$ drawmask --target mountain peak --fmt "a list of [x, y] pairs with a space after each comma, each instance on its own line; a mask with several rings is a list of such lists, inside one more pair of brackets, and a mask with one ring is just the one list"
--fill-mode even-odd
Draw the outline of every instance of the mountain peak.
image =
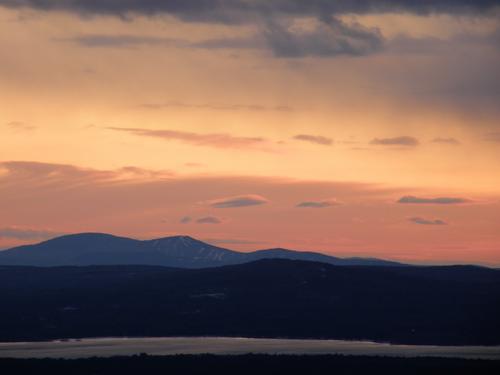
[[63, 246], [72, 247], [91, 246], [94, 244], [99, 244], [112, 242], [137, 241], [129, 238], [116, 236], [111, 234], [96, 232], [85, 232], [81, 233], [74, 233], [66, 234], [43, 241], [37, 244], [21, 246], [17, 248], [32, 247], [36, 247], [40, 246], [44, 247]]
[[171, 241], [188, 242], [202, 242], [188, 235], [174, 235], [176, 236], [171, 236], [155, 239], [158, 240], [167, 240]]
[[163, 245], [170, 246], [180, 247], [201, 246], [212, 246], [208, 244], [187, 235], [174, 235], [176, 236], [171, 236], [158, 238], [144, 241], [145, 242], [150, 243], [157, 246], [165, 246]]

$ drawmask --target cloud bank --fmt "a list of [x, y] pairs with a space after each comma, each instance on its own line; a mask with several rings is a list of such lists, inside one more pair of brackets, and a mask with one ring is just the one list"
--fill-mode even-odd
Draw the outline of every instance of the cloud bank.
[[[101, 0], [97, 1], [83, 0], [0, 0], [0, 6], [12, 8], [30, 8], [42, 11], [62, 11], [75, 13], [87, 17], [91, 15], [103, 15], [120, 17], [125, 19], [137, 16], [150, 16], [169, 15], [186, 22], [195, 22], [229, 24], [256, 24], [261, 31], [254, 36], [242, 38], [224, 38], [195, 42], [179, 39], [124, 35], [118, 36], [93, 35], [70, 38], [82, 45], [89, 47], [128, 47], [140, 45], [170, 45], [184, 47], [213, 49], [228, 48], [259, 48], [264, 42], [276, 57], [287, 58], [353, 56], [362, 56], [375, 53], [382, 49], [385, 41], [380, 31], [375, 27], [366, 27], [354, 22], [346, 22], [340, 16], [391, 13], [407, 13], [420, 15], [439, 14], [462, 15], [489, 15], [499, 6], [500, 0], [431, 0], [423, 1], [401, 0], [272, 0], [201, 0], [195, 1], [161, 0]], [[305, 17], [316, 20], [315, 27], [303, 30], [291, 27], [291, 20]]]
[[97, 14], [123, 16], [134, 14], [151, 16], [158, 14], [169, 14], [187, 21], [228, 23], [243, 22], [248, 22], [256, 17], [262, 17], [271, 15], [292, 16], [301, 15], [305, 16], [354, 14], [399, 13], [410, 13], [424, 15], [434, 13], [457, 14], [479, 14], [488, 12], [500, 5], [499, 0], [428, 0], [424, 1], [402, 0], [306, 0], [209, 0], [189, 1], [167, 0], [101, 0], [97, 1], [81, 0], [0, 0], [0, 6], [15, 8], [27, 7], [45, 11], [61, 10], [84, 14]]

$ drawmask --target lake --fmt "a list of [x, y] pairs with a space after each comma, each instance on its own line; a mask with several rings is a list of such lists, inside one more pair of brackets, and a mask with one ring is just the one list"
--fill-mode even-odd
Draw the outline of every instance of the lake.
[[107, 357], [121, 355], [132, 355], [142, 353], [153, 355], [194, 354], [206, 353], [217, 354], [239, 354], [254, 353], [277, 354], [331, 354], [415, 357], [422, 356], [468, 358], [495, 359], [500, 361], [500, 346], [487, 347], [483, 346], [443, 346], [421, 345], [397, 345], [364, 341], [319, 340], [278, 339], [211, 337], [172, 337], [154, 338], [146, 337], [144, 338], [99, 338], [60, 340], [44, 342], [28, 342], [0, 343], [0, 357], [25, 358], [82, 358], [94, 356]]

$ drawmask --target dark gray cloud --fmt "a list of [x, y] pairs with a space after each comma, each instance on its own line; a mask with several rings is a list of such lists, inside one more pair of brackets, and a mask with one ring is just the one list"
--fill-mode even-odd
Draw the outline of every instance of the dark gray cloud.
[[240, 207], [253, 206], [265, 204], [269, 202], [267, 199], [259, 195], [253, 194], [248, 195], [244, 195], [224, 198], [208, 201], [207, 203], [211, 206], [215, 208], [235, 208]]
[[201, 224], [221, 224], [222, 222], [223, 221], [219, 218], [214, 216], [204, 216], [206, 217], [202, 217], [196, 220], [196, 223]]
[[100, 47], [109, 48], [135, 48], [146, 46], [204, 49], [212, 50], [225, 49], [256, 49], [269, 48], [275, 57], [298, 58], [310, 56], [321, 57], [333, 57], [341, 55], [361, 56], [376, 52], [382, 48], [384, 41], [378, 29], [369, 29], [356, 23], [349, 24], [334, 18], [320, 21], [313, 30], [299, 31], [289, 27], [288, 22], [274, 21], [268, 20], [262, 32], [250, 37], [209, 39], [193, 42], [187, 40], [161, 37], [123, 34], [112, 35], [108, 34], [99, 34], [79, 35], [71, 37], [54, 39], [54, 41], [75, 43], [81, 46], [96, 48]]
[[439, 204], [446, 205], [457, 204], [461, 204], [470, 202], [470, 200], [464, 198], [454, 197], [447, 197], [425, 198], [413, 196], [404, 196], [397, 201], [398, 203], [407, 204]]
[[454, 138], [448, 137], [438, 137], [431, 140], [432, 143], [438, 143], [454, 145], [459, 145], [460, 143], [459, 141]]
[[[364, 56], [378, 52], [384, 47], [385, 41], [380, 31], [376, 28], [368, 28], [355, 22], [345, 22], [339, 16], [347, 14], [408, 13], [423, 15], [434, 13], [457, 14], [486, 14], [500, 4], [500, 0], [467, 1], [463, 0], [452, 1], [426, 0], [422, 1], [372, 0], [357, 1], [347, 0], [252, 0], [201, 0], [193, 1], [165, 0], [103, 0], [99, 1], [77, 0], [44, 1], [36, 0], [0, 0], [0, 5], [11, 7], [29, 7], [45, 11], [60, 10], [74, 12], [84, 15], [113, 15], [125, 18], [141, 15], [153, 16], [160, 14], [168, 14], [185, 21], [235, 24], [248, 23], [259, 25], [260, 31], [253, 36], [236, 38], [218, 38], [194, 42], [182, 39], [175, 39], [150, 36], [118, 35], [86, 35], [58, 40], [75, 42], [86, 47], [100, 47], [131, 48], [146, 45], [172, 46], [181, 48], [222, 49], [258, 49], [268, 47], [275, 56], [285, 58], [356, 56]], [[409, 38], [402, 37], [390, 43], [390, 49], [411, 51], [436, 45], [435, 41], [419, 40], [404, 41]], [[290, 27], [290, 19], [304, 16], [313, 17], [318, 21], [315, 29], [301, 30]]]
[[427, 219], [419, 217], [411, 217], [413, 218], [409, 218], [409, 221], [415, 224], [424, 225], [446, 225], [448, 224], [444, 221], [439, 219]]
[[[207, 39], [194, 42], [186, 39], [127, 34], [87, 34], [61, 38], [54, 38], [53, 41], [73, 43], [88, 48], [120, 48], [165, 47], [214, 50], [237, 49], [269, 49], [277, 57], [291, 58], [314, 57], [333, 57], [340, 55], [360, 56], [378, 52], [383, 48], [391, 52], [401, 53], [424, 54], [435, 53], [464, 44], [500, 46], [500, 29], [485, 35], [461, 34], [445, 39], [434, 37], [416, 38], [404, 35], [400, 35], [386, 41], [377, 28], [367, 28], [355, 23], [348, 24], [335, 18], [319, 20], [315, 28], [307, 31], [301, 31], [289, 26], [286, 21], [267, 21], [262, 31], [248, 37], [220, 38]], [[203, 108], [225, 110], [247, 109], [252, 110], [288, 110], [288, 107], [281, 107], [269, 108], [259, 105], [192, 104], [172, 101], [173, 102], [145, 104], [144, 107], [154, 108], [169, 107]], [[498, 93], [497, 86], [493, 86], [492, 91]]]
[[404, 146], [414, 147], [418, 145], [419, 145], [419, 141], [415, 138], [410, 136], [399, 136], [401, 137], [385, 138], [377, 138], [373, 139], [370, 143], [375, 145]]
[[330, 138], [318, 135], [300, 134], [293, 136], [293, 139], [323, 145], [332, 145], [334, 141]]
[[381, 50], [384, 42], [382, 35], [378, 29], [374, 28], [367, 28], [357, 23], [352, 23], [348, 24], [336, 18], [323, 17], [312, 30], [294, 30], [286, 25], [276, 20], [268, 22], [264, 32], [264, 36], [271, 50], [275, 56], [289, 58], [314, 57], [333, 57], [341, 55], [360, 56], [371, 54]]
[[229, 134], [219, 134], [215, 133], [209, 134], [203, 134], [173, 130], [158, 130], [138, 128], [107, 127], [111, 130], [126, 132], [140, 136], [144, 136], [164, 139], [167, 140], [176, 140], [201, 146], [207, 146], [219, 148], [240, 148], [244, 147], [249, 148], [254, 148], [258, 146], [261, 146], [266, 143], [266, 139], [259, 137], [243, 137], [233, 136]]
[[55, 232], [46, 230], [42, 230], [29, 228], [15, 227], [4, 227], [0, 229], [0, 238], [8, 238], [22, 240], [44, 240], [48, 239], [62, 235], [62, 233]]
[[330, 200], [311, 201], [307, 201], [301, 202], [296, 205], [296, 207], [301, 208], [323, 208], [335, 206], [339, 205], [339, 201], [338, 203], [335, 199], [328, 199]]
[[[362, 0], [358, 1], [346, 0], [203, 0], [191, 1], [169, 0], [121, 0], [0, 0], [0, 6], [15, 8], [27, 7], [45, 11], [67, 11], [85, 15], [112, 15], [127, 18], [136, 15], [152, 16], [162, 14], [168, 14], [185, 21], [237, 24], [242, 23], [256, 23], [265, 26], [261, 35], [276, 56], [292, 58], [310, 56], [331, 57], [341, 55], [361, 56], [376, 52], [382, 47], [383, 39], [380, 32], [375, 28], [370, 29], [355, 23], [346, 23], [336, 16], [348, 14], [405, 13], [424, 15], [434, 13], [455, 14], [487, 14], [500, 4], [500, 0]], [[192, 43], [174, 39], [123, 35], [125, 36], [80, 36], [78, 42], [87, 46], [128, 46], [146, 44], [188, 45], [192, 47], [212, 49], [225, 48], [258, 48], [261, 43], [261, 38], [223, 38]], [[280, 20], [305, 16], [313, 17], [320, 21], [316, 29], [305, 32], [294, 32]]]
[[247, 22], [253, 18], [276, 15], [291, 16], [308, 16], [348, 14], [387, 13], [401, 13], [405, 12], [418, 14], [443, 13], [459, 14], [470, 13], [484, 13], [499, 5], [500, 1], [496, 0], [360, 0], [271, 0], [200, 0], [192, 1], [170, 0], [26, 0], [0, 0], [0, 6], [13, 7], [28, 7], [46, 11], [61, 10], [75, 12], [83, 14], [99, 14], [125, 16], [132, 14], [152, 15], [161, 14], [169, 14], [187, 21], [220, 22], [230, 23], [241, 22]]

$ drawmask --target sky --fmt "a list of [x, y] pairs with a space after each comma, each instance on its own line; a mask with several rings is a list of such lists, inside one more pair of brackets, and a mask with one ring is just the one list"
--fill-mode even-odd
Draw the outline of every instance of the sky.
[[338, 256], [369, 256], [424, 264], [473, 263], [500, 266], [500, 1], [312, 0], [201, 0], [197, 1], [157, 0], [43, 0], [0, 0], [0, 249], [37, 242], [63, 234], [82, 232], [103, 232], [144, 239], [186, 234], [219, 246], [244, 251], [274, 247], [319, 251]]

